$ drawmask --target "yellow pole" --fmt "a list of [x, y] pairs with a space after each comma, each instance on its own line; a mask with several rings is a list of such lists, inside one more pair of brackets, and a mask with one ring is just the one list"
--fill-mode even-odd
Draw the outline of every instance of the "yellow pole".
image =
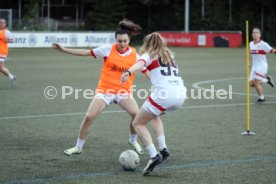
[[247, 99], [246, 102], [247, 106], [246, 104], [247, 117], [246, 130], [249, 131], [250, 131], [250, 92], [249, 75], [249, 69], [250, 65], [249, 56], [249, 24], [247, 19], [246, 24], [246, 95]]
[[249, 24], [247, 19], [246, 21], [246, 121], [246, 131], [241, 134], [244, 135], [255, 135], [255, 133], [250, 131], [250, 92], [249, 75], [250, 64], [249, 57]]

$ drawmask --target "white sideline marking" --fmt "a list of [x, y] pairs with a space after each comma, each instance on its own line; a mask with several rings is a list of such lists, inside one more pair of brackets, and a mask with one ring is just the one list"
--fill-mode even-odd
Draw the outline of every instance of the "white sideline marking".
[[[66, 116], [82, 115], [86, 114], [83, 112], [79, 112], [75, 113], [69, 113], [53, 114], [38, 115], [34, 115], [20, 116], [4, 117], [0, 117], [0, 120], [5, 119], [3, 120], [8, 119], [19, 119], [34, 118], [47, 117], [51, 117]], [[112, 111], [107, 111], [101, 112], [105, 114], [110, 113], [117, 113], [126, 112], [122, 110], [116, 110]]]
[[[242, 79], [246, 80], [245, 79], [244, 77], [239, 77], [241, 78], [230, 78], [220, 79], [210, 80], [197, 82], [192, 84], [192, 87], [196, 89], [200, 89], [205, 90], [217, 92], [219, 90], [212, 90], [204, 88], [199, 85], [204, 84], [213, 83], [217, 82], [226, 81], [235, 80]], [[233, 92], [230, 94], [240, 95], [245, 96], [247, 94], [245, 93]], [[271, 97], [276, 97], [275, 95], [266, 95], [264, 96]], [[250, 94], [250, 96], [257, 96], [257, 94]]]
[[[0, 120], [17, 119], [37, 118], [50, 117], [68, 116], [80, 115], [84, 115], [86, 113], [82, 112], [79, 112], [75, 113], [68, 113], [54, 114], [36, 115], [19, 116], [5, 117], [0, 117]], [[192, 109], [207, 108], [224, 107], [242, 106], [244, 106], [247, 104], [245, 103], [234, 103], [232, 104], [223, 104], [207, 105], [189, 106], [184, 107], [186, 106], [181, 107], [181, 109]], [[122, 113], [127, 111], [121, 110], [110, 110], [112, 111], [106, 111], [102, 112], [103, 114], [118, 113]], [[276, 104], [276, 102], [265, 102], [265, 104]], [[254, 105], [257, 103], [250, 103], [250, 105]]]

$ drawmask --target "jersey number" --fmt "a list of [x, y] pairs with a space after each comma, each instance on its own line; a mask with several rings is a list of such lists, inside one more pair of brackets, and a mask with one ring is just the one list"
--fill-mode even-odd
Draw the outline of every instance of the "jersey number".
[[168, 65], [164, 64], [159, 58], [158, 62], [159, 60], [159, 64], [162, 68], [162, 70], [160, 70], [161, 74], [164, 76], [171, 76], [173, 72], [174, 77], [175, 76], [179, 76], [179, 73], [177, 71], [177, 66], [174, 64], [173, 63], [171, 67], [168, 63]]

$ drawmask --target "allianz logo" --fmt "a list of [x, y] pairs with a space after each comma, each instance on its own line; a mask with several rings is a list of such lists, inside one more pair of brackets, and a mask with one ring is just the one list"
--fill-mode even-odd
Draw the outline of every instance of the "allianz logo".
[[68, 43], [68, 38], [67, 37], [63, 37], [49, 36], [45, 36], [44, 43], [49, 43], [47, 44], [56, 43], [61, 43], [65, 44]]
[[19, 43], [23, 44], [27, 43], [27, 38], [25, 37], [15, 37], [14, 39], [14, 43]]

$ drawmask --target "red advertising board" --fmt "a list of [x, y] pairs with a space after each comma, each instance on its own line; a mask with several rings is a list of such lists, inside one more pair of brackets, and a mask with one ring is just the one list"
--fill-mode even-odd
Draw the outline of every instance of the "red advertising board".
[[235, 32], [231, 33], [225, 32], [199, 32], [195, 33], [191, 32], [190, 33], [180, 32], [159, 32], [166, 40], [168, 45], [170, 46], [191, 47], [231, 47], [235, 48], [236, 47], [240, 47], [242, 44], [242, 33], [240, 32]]

